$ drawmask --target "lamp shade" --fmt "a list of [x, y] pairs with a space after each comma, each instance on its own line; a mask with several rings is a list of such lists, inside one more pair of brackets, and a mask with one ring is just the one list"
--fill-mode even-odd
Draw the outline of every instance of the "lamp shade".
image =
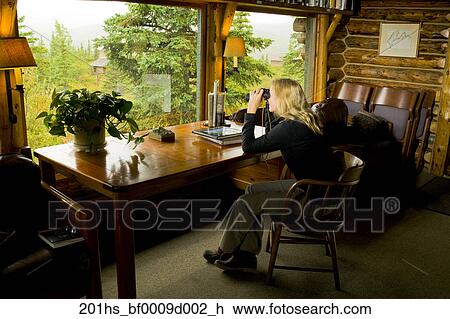
[[10, 38], [0, 38], [0, 69], [8, 69], [37, 66], [32, 54], [31, 50], [25, 37], [12, 37]]
[[246, 51], [244, 41], [242, 37], [228, 37], [226, 41], [225, 48], [223, 56], [226, 57], [242, 57], [247, 55]]

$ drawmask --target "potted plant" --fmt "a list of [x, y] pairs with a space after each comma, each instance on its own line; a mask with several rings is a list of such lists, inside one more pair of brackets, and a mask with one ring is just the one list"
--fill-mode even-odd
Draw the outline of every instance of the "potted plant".
[[52, 100], [49, 111], [40, 113], [36, 118], [43, 118], [44, 123], [47, 127], [50, 134], [60, 136], [66, 136], [66, 131], [74, 135], [74, 146], [79, 150], [90, 152], [94, 152], [103, 149], [106, 144], [105, 139], [105, 128], [111, 136], [120, 139], [124, 138], [129, 141], [134, 141], [136, 145], [143, 141], [143, 137], [134, 137], [134, 135], [139, 129], [137, 124], [132, 118], [128, 117], [130, 111], [133, 105], [132, 102], [120, 97], [120, 94], [113, 91], [111, 94], [103, 93], [99, 91], [91, 92], [87, 89], [83, 88], [84, 89], [66, 90], [59, 92], [53, 91]]

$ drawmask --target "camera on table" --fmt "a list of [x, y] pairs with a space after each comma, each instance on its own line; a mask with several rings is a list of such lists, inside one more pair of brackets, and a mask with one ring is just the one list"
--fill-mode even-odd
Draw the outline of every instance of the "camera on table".
[[[266, 88], [262, 88], [263, 92], [262, 97], [264, 98], [262, 99], [268, 100], [270, 97], [270, 89]], [[245, 101], [248, 102], [250, 98], [250, 94], [246, 94], [245, 97]]]

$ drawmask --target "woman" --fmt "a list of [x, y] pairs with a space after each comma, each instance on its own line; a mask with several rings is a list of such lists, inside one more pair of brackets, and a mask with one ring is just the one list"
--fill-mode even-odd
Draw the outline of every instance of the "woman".
[[[270, 90], [269, 109], [277, 117], [269, 123], [268, 132], [264, 135], [255, 139], [254, 130], [256, 123], [256, 112], [262, 101], [263, 90], [261, 89], [252, 92], [249, 101], [242, 134], [243, 138], [242, 147], [245, 153], [262, 153], [280, 150], [285, 162], [298, 180], [307, 178], [318, 179], [329, 179], [335, 177], [331, 150], [323, 140], [318, 119], [307, 103], [301, 86], [294, 80], [285, 78], [273, 80]], [[279, 181], [256, 183], [248, 187], [245, 193], [233, 204], [223, 223], [225, 229], [217, 251], [207, 250], [203, 255], [206, 260], [225, 270], [240, 270], [255, 269], [257, 264], [256, 255], [261, 251], [262, 226], [255, 216], [260, 215], [261, 206], [267, 198], [282, 198], [295, 180], [279, 180]]]

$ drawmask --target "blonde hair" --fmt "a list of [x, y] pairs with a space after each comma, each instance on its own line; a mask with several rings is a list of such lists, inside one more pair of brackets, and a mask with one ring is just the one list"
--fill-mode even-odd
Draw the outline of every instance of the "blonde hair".
[[294, 80], [287, 78], [281, 78], [272, 80], [272, 88], [278, 100], [278, 102], [276, 114], [281, 117], [292, 120], [297, 120], [302, 122], [312, 130], [315, 134], [322, 134], [320, 127], [320, 122], [317, 116], [310, 108], [306, 100], [302, 87]]

